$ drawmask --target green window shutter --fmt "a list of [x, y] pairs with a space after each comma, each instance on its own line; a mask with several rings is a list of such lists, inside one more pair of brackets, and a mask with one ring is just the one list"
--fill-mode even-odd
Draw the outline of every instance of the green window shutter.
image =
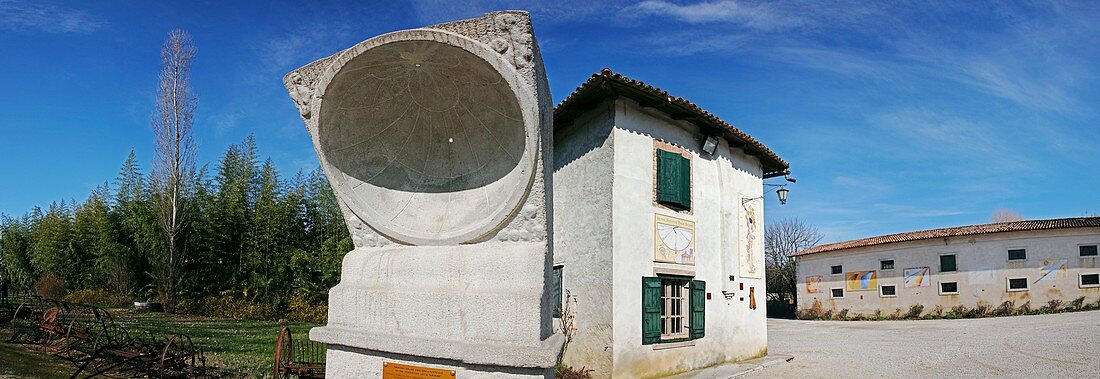
[[562, 316], [563, 303], [562, 296], [562, 266], [557, 266], [552, 268], [552, 289], [551, 300], [553, 305], [552, 310], [552, 317], [557, 318], [561, 318]]
[[940, 272], [952, 272], [957, 271], [957, 264], [955, 255], [940, 255]]
[[657, 149], [657, 202], [684, 208], [691, 208], [691, 161], [680, 154]]
[[650, 277], [642, 277], [642, 344], [646, 345], [660, 342], [661, 334], [661, 295], [662, 287], [660, 278]]
[[706, 296], [705, 281], [693, 280], [690, 286], [690, 304], [690, 339], [697, 339], [703, 338], [705, 334], [705, 306]]
[[677, 154], [663, 150], [657, 150], [657, 171], [656, 175], [657, 183], [657, 201], [664, 203], [678, 203], [679, 199], [679, 189], [676, 184], [676, 179], [679, 166], [677, 159]]
[[691, 205], [691, 160], [678, 155], [680, 167], [678, 181], [678, 185], [680, 189], [680, 204], [686, 208], [690, 209]]

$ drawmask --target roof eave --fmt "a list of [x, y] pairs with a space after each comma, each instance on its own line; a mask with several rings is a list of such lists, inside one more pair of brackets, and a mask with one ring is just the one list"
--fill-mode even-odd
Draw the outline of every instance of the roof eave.
[[740, 148], [745, 154], [757, 157], [761, 161], [764, 179], [789, 174], [789, 164], [760, 142], [687, 100], [671, 96], [666, 92], [657, 88], [612, 72], [606, 68], [585, 82], [555, 108], [555, 128], [571, 125], [576, 117], [601, 103], [606, 99], [615, 99], [621, 96], [629, 98], [643, 107], [652, 108], [667, 114], [671, 119], [687, 121], [697, 126], [705, 132], [720, 134], [729, 142], [731, 147]]

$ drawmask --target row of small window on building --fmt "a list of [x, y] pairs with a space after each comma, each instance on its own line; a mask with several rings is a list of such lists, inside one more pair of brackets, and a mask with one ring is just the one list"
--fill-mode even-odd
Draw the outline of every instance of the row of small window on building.
[[[940, 257], [940, 272], [953, 272], [957, 271], [957, 258], [956, 254], [942, 254]], [[1081, 245], [1079, 248], [1079, 257], [1094, 257], [1098, 256], [1098, 245]], [[1021, 248], [1019, 249], [1008, 249], [1008, 261], [1015, 261], [1026, 260], [1026, 249]], [[893, 259], [888, 260], [880, 260], [880, 270], [893, 270], [895, 266]], [[844, 271], [842, 265], [833, 265], [831, 268], [831, 274], [836, 275], [841, 275]]]
[[[939, 258], [939, 272], [958, 272], [957, 254], [941, 254]], [[1029, 290], [1029, 280], [1025, 277], [1012, 277], [1007, 279], [1006, 292], [1020, 292]], [[1081, 273], [1079, 277], [1079, 288], [1085, 288], [1100, 287], [1100, 273]], [[953, 295], [958, 294], [958, 282], [942, 281], [939, 285], [939, 295]], [[1025, 248], [1007, 249], [1008, 261], [1022, 261], [1027, 259], [1027, 252]], [[1079, 245], [1079, 257], [1098, 257], [1098, 245]], [[879, 285], [880, 297], [897, 297], [897, 289], [895, 285]], [[880, 270], [893, 270], [895, 266], [894, 259], [880, 260]], [[844, 298], [844, 288], [832, 288], [830, 294], [832, 298]], [[830, 274], [839, 275], [844, 273], [843, 265], [832, 265]]]
[[[1009, 277], [1006, 282], [1007, 287], [1006, 292], [1021, 292], [1030, 290], [1029, 286], [1030, 280], [1026, 277]], [[1089, 288], [1100, 287], [1100, 273], [1083, 273], [1079, 275], [1079, 287], [1084, 288]], [[952, 281], [942, 281], [938, 283], [939, 295], [955, 295], [959, 294], [958, 282]], [[897, 296], [897, 289], [896, 285], [879, 285], [879, 291], [880, 297], [888, 298]], [[831, 288], [831, 298], [844, 298], [844, 287]]]

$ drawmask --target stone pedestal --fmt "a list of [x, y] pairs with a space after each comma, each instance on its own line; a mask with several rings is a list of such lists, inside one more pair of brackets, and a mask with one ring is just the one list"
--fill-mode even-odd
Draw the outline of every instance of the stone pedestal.
[[340, 203], [356, 248], [344, 257], [340, 283], [330, 291], [328, 326], [312, 329], [310, 338], [329, 344], [327, 367], [329, 377], [381, 377], [384, 363], [401, 363], [452, 370], [458, 378], [548, 377], [564, 339], [552, 332], [548, 280], [552, 258], [550, 231], [551, 161], [543, 158], [552, 151], [552, 107], [538, 47], [534, 40], [527, 12], [493, 12], [482, 17], [381, 35], [291, 72], [284, 80], [312, 137], [317, 154]]

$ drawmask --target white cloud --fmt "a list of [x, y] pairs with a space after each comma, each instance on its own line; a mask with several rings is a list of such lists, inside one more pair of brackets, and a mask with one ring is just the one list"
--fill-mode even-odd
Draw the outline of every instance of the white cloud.
[[106, 25], [105, 21], [95, 16], [83, 11], [40, 2], [27, 2], [16, 0], [0, 0], [0, 28], [18, 31], [30, 29], [34, 29], [54, 33], [90, 33]]
[[672, 18], [685, 22], [696, 24], [718, 22], [725, 22], [737, 24], [749, 28], [765, 30], [773, 30], [801, 26], [807, 23], [807, 20], [799, 15], [784, 12], [768, 3], [753, 4], [734, 1], [708, 1], [692, 4], [681, 5], [659, 0], [648, 0], [624, 9], [623, 14], [644, 14]]

